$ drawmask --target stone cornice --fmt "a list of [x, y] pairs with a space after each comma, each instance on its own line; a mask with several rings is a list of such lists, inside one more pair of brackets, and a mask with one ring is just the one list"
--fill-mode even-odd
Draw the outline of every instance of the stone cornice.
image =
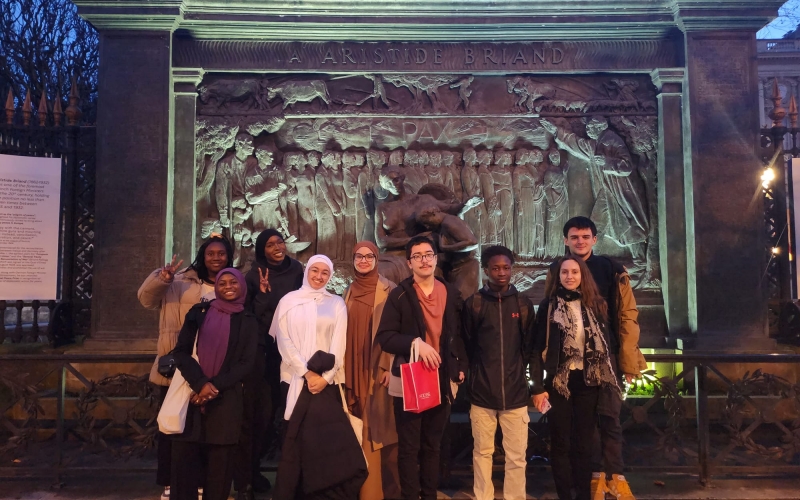
[[79, 13], [100, 30], [176, 30], [198, 39], [236, 39], [332, 41], [397, 39], [418, 41], [487, 40], [507, 41], [518, 40], [650, 39], [664, 37], [679, 28], [685, 31], [706, 30], [757, 30], [775, 17], [781, 0], [650, 0], [601, 2], [597, 0], [405, 0], [367, 0], [351, 2], [324, 0], [75, 0]]
[[670, 7], [674, 16], [676, 25], [685, 32], [698, 31], [731, 30], [757, 31], [776, 17], [778, 10], [785, 0], [670, 0]]
[[133, 29], [151, 31], [167, 30], [172, 31], [178, 28], [183, 16], [184, 0], [79, 0], [74, 1], [78, 9], [78, 13], [98, 30], [126, 30]]

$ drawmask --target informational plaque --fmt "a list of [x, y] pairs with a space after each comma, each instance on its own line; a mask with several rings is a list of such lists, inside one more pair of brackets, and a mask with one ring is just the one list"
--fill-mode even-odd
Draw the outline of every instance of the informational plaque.
[[57, 298], [59, 220], [61, 173], [61, 159], [0, 155], [0, 300], [49, 300]]

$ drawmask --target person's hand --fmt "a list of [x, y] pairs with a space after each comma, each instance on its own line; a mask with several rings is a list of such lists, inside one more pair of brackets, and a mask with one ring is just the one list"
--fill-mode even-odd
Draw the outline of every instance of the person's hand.
[[261, 268], [259, 266], [259, 288], [261, 293], [266, 293], [267, 291], [271, 291], [271, 287], [269, 283], [268, 278], [269, 271], [270, 270], [266, 269], [262, 272]]
[[549, 395], [547, 392], [543, 392], [543, 393], [532, 396], [532, 401], [537, 411], [541, 412], [545, 401], [549, 401]]
[[464, 372], [461, 372], [460, 370], [459, 375], [458, 382], [456, 383], [460, 384], [464, 382], [465, 377]]
[[307, 383], [309, 390], [312, 394], [317, 394], [321, 392], [328, 384], [327, 380], [321, 376], [313, 372], [309, 371], [304, 375]]
[[197, 396], [202, 402], [204, 404], [210, 401], [219, 395], [219, 392], [215, 386], [210, 382], [206, 382], [206, 383], [197, 395]]
[[627, 383], [630, 384], [632, 383], [634, 379], [639, 378], [639, 375], [633, 374], [629, 374], [627, 373], [623, 375]]
[[425, 366], [430, 369], [437, 369], [441, 363], [441, 358], [438, 352], [431, 346], [420, 339], [417, 342], [417, 347], [419, 358], [423, 361]]
[[165, 281], [172, 281], [176, 272], [180, 267], [183, 262], [182, 259], [176, 263], [175, 261], [178, 255], [173, 255], [171, 262], [166, 264], [160, 271], [160, 277]]
[[390, 383], [391, 375], [389, 371], [387, 371], [381, 376], [380, 383], [382, 385], [388, 388]]

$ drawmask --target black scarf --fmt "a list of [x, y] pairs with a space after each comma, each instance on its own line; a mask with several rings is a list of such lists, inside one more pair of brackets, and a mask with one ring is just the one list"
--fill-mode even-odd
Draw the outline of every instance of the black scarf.
[[609, 355], [607, 344], [601, 328], [592, 310], [581, 303], [581, 311], [584, 333], [584, 349], [582, 354], [577, 338], [577, 319], [567, 303], [582, 299], [579, 289], [571, 291], [559, 285], [554, 298], [555, 302], [552, 315], [550, 319], [558, 328], [560, 332], [563, 361], [559, 363], [553, 382], [554, 389], [566, 398], [570, 397], [568, 386], [570, 367], [573, 362], [583, 362], [584, 370], [584, 379], [587, 386], [597, 386], [602, 385], [616, 388], [620, 395], [622, 391], [614, 374]]

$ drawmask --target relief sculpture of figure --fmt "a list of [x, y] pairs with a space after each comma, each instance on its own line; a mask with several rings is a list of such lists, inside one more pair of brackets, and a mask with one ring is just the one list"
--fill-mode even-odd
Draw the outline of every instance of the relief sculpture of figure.
[[482, 228], [482, 238], [480, 241], [482, 248], [487, 246], [499, 244], [498, 224], [498, 220], [502, 215], [500, 208], [500, 204], [495, 192], [494, 178], [489, 168], [493, 158], [493, 153], [489, 150], [483, 150], [477, 153], [478, 173], [479, 180], [484, 199], [484, 203], [487, 215], [487, 219]]
[[361, 170], [358, 177], [358, 189], [360, 204], [363, 208], [363, 216], [364, 223], [360, 233], [357, 231], [357, 238], [361, 241], [367, 240], [374, 241], [374, 216], [377, 206], [377, 195], [375, 191], [375, 184], [387, 160], [387, 152], [376, 150], [370, 150], [367, 152], [366, 167]]
[[[470, 148], [464, 151], [463, 158], [464, 163], [461, 172], [460, 178], [463, 189], [463, 198], [485, 198], [478, 172], [477, 155], [474, 149]], [[478, 239], [479, 243], [484, 241], [485, 236], [488, 231], [488, 213], [487, 213], [485, 202], [479, 204], [474, 208], [464, 214], [464, 220]]]
[[442, 153], [439, 151], [433, 151], [428, 154], [428, 162], [424, 167], [424, 171], [427, 177], [428, 183], [435, 183], [444, 185], [445, 181], [441, 167], [442, 163]]
[[456, 199], [461, 200], [463, 199], [463, 191], [462, 184], [460, 179], [461, 175], [461, 153], [449, 151], [442, 151], [442, 165], [444, 184], [454, 195]]
[[442, 212], [460, 217], [480, 202], [481, 198], [471, 198], [465, 203], [451, 203], [440, 200], [431, 195], [409, 193], [405, 188], [403, 172], [389, 167], [383, 171], [380, 177], [381, 186], [395, 197], [391, 201], [383, 202], [377, 209], [375, 222], [376, 226], [375, 239], [382, 252], [380, 265], [381, 273], [394, 282], [395, 277], [400, 281], [409, 275], [405, 252], [405, 246], [412, 237], [421, 232], [416, 213], [425, 208], [436, 207]]
[[535, 255], [535, 246], [534, 239], [535, 227], [534, 206], [533, 202], [536, 179], [536, 170], [531, 166], [534, 162], [533, 158], [538, 155], [538, 161], [542, 162], [542, 153], [538, 149], [533, 151], [522, 148], [516, 151], [515, 166], [512, 175], [512, 182], [515, 201], [516, 233], [515, 246], [510, 248], [514, 248], [518, 256], [525, 257], [531, 257]]
[[403, 167], [402, 171], [405, 177], [405, 186], [408, 191], [415, 194], [418, 192], [421, 187], [427, 183], [427, 178], [422, 170], [418, 168], [419, 166], [419, 152], [414, 150], [406, 150], [403, 157]]
[[512, 171], [510, 166], [513, 158], [512, 153], [508, 151], [496, 151], [494, 158], [494, 164], [491, 169], [492, 176], [494, 181], [494, 190], [500, 214], [496, 221], [497, 235], [499, 244], [513, 249], [515, 232], [514, 231], [514, 200], [512, 188]]
[[456, 108], [463, 105], [465, 112], [469, 106], [469, 98], [473, 92], [469, 87], [474, 80], [474, 76], [469, 76], [465, 77], [450, 85], [450, 88], [459, 88], [458, 92], [460, 101]]
[[340, 178], [337, 184], [336, 173], [340, 174], [341, 153], [332, 151], [325, 151], [321, 158], [322, 165], [318, 168], [315, 179], [316, 183], [316, 193], [317, 253], [325, 255], [334, 261], [339, 260], [340, 254], [341, 240], [344, 233], [343, 216], [344, 209], [342, 196], [343, 186]]
[[242, 255], [243, 241], [246, 247], [249, 243], [252, 230], [246, 226], [252, 213], [252, 208], [246, 201], [246, 179], [248, 171], [253, 172], [258, 170], [258, 161], [253, 155], [254, 148], [252, 136], [246, 133], [238, 133], [235, 139], [234, 144], [235, 152], [226, 154], [218, 163], [215, 180], [215, 193], [217, 206], [219, 213], [221, 227], [229, 229], [234, 248], [234, 265], [239, 265]]
[[429, 236], [437, 245], [440, 255], [437, 266], [441, 268], [448, 281], [458, 288], [462, 297], [467, 296], [479, 288], [480, 265], [475, 256], [475, 251], [478, 247], [478, 240], [467, 225], [464, 220], [455, 215], [442, 212], [438, 206], [430, 206], [417, 212], [416, 221], [430, 232]]
[[317, 231], [315, 219], [315, 180], [316, 168], [319, 163], [319, 153], [310, 152], [305, 156], [301, 153], [287, 153], [284, 157], [284, 165], [288, 168], [286, 177], [287, 187], [286, 194], [283, 198], [291, 235], [295, 235], [299, 241], [312, 243], [305, 251], [297, 254], [298, 260], [305, 261], [316, 252]]
[[554, 148], [548, 151], [548, 166], [544, 176], [544, 185], [547, 213], [545, 232], [547, 238], [546, 242], [545, 255], [549, 258], [561, 257], [564, 253], [563, 234], [563, 228], [569, 218], [569, 206], [567, 176], [568, 164], [562, 158], [559, 150]]
[[363, 230], [366, 216], [363, 201], [359, 195], [358, 184], [358, 179], [365, 163], [365, 157], [364, 153], [358, 152], [344, 152], [342, 155], [342, 175], [344, 210], [344, 233], [340, 236], [343, 240], [343, 245], [346, 249], [351, 247], [358, 241], [362, 241], [357, 237]]
[[245, 179], [248, 171], [256, 171], [258, 167], [258, 161], [253, 155], [254, 149], [252, 135], [243, 132], [236, 135], [234, 146], [234, 152], [229, 152], [218, 162], [215, 181], [215, 191], [216, 201], [222, 227], [229, 228], [234, 207], [231, 205], [241, 206], [242, 209], [246, 207], [245, 194]]
[[284, 181], [284, 171], [277, 168], [274, 159], [274, 151], [272, 147], [263, 144], [254, 151], [257, 159], [257, 169], [249, 172], [245, 180], [245, 186], [246, 190], [245, 197], [247, 201], [253, 208], [253, 231], [261, 232], [265, 229], [270, 228], [282, 230], [284, 234], [288, 234], [288, 224], [285, 213], [279, 205], [279, 199], [287, 187]]
[[633, 261], [632, 276], [646, 268], [646, 243], [648, 231], [647, 218], [641, 198], [631, 182], [630, 174], [636, 169], [623, 138], [608, 128], [608, 121], [602, 118], [593, 117], [586, 123], [586, 133], [589, 138], [584, 139], [544, 119], [539, 120], [543, 127], [552, 134], [558, 146], [588, 163], [595, 202], [590, 218], [596, 223], [599, 233], [608, 238], [621, 247], [627, 248], [631, 253]]

